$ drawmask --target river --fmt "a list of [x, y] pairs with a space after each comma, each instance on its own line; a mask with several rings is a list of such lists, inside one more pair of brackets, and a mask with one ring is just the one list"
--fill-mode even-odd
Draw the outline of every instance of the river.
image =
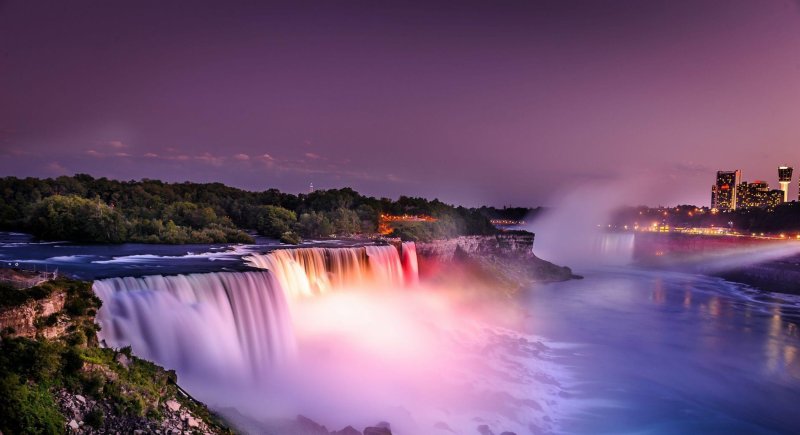
[[[800, 297], [756, 291], [741, 285], [697, 274], [612, 266], [579, 269], [586, 279], [536, 286], [518, 297], [514, 308], [523, 314], [510, 330], [481, 323], [479, 329], [469, 329], [468, 343], [453, 330], [476, 327], [474, 322], [466, 323], [464, 311], [453, 311], [440, 305], [452, 299], [410, 300], [404, 293], [328, 297], [324, 302], [289, 302], [299, 353], [314, 356], [296, 365], [303, 369], [303, 383], [286, 373], [280, 382], [266, 383], [285, 393], [311, 389], [307, 394], [297, 393], [297, 403], [308, 407], [306, 414], [337, 429], [347, 423], [370, 424], [370, 417], [390, 419], [399, 434], [476, 433], [481, 424], [498, 434], [506, 429], [522, 433], [639, 434], [708, 433], [800, 433]], [[258, 245], [201, 245], [189, 246], [129, 245], [108, 246], [37, 242], [24, 235], [0, 233], [0, 261], [30, 267], [56, 267], [86, 279], [163, 274], [249, 271], [241, 257], [281, 246], [277, 242], [260, 239]], [[197, 383], [214, 383], [206, 377], [191, 382], [191, 359], [186, 367], [173, 367], [189, 376], [189, 389], [217, 407], [238, 406], [234, 401], [213, 403], [220, 391]], [[442, 382], [447, 388], [430, 388], [431, 380], [445, 368], [460, 375]], [[402, 407], [402, 413], [383, 413], [376, 404]], [[447, 344], [429, 338], [445, 330], [451, 339]], [[140, 322], [163, 322], [171, 311], [164, 311], [159, 319], [136, 319]], [[208, 328], [206, 343], [213, 343], [216, 328]], [[478, 389], [487, 400], [470, 402]], [[117, 301], [106, 294], [104, 299], [110, 310]], [[358, 392], [351, 397], [342, 396], [343, 388]], [[341, 342], [349, 355], [338, 356]], [[344, 316], [332, 315], [345, 306]], [[343, 409], [361, 408], [350, 415]], [[340, 405], [336, 413], [323, 411]], [[177, 343], [187, 337], [176, 334]], [[245, 402], [254, 397], [243, 394]]]

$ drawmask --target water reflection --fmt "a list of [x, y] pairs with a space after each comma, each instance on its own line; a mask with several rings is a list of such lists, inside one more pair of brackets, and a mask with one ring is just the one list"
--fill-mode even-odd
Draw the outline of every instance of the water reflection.
[[578, 344], [562, 354], [563, 362], [577, 370], [579, 381], [570, 393], [590, 405], [563, 423], [566, 433], [800, 433], [800, 419], [796, 418], [796, 408], [800, 400], [800, 339], [797, 320], [800, 316], [800, 297], [769, 297], [719, 279], [675, 273], [606, 269], [587, 274], [586, 280], [562, 283], [537, 289], [530, 306], [531, 318], [537, 319], [534, 332], [557, 340]]

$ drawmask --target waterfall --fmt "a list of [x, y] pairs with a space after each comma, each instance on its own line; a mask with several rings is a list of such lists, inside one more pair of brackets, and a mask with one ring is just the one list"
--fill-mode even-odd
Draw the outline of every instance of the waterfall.
[[407, 286], [413, 286], [418, 284], [419, 280], [418, 262], [417, 257], [416, 246], [414, 242], [402, 242], [402, 266], [404, 273], [405, 281]]
[[100, 338], [109, 346], [118, 348], [130, 345], [136, 354], [178, 371], [181, 376], [198, 377], [211, 376], [224, 378], [228, 373], [247, 373], [261, 378], [269, 369], [294, 358], [296, 345], [289, 305], [286, 297], [310, 296], [327, 292], [338, 288], [364, 286], [388, 288], [416, 284], [418, 279], [415, 245], [405, 242], [401, 247], [403, 259], [394, 246], [374, 246], [347, 248], [307, 248], [278, 250], [265, 254], [255, 254], [245, 258], [248, 263], [266, 271], [254, 272], [227, 272], [181, 275], [114, 278], [95, 281], [93, 290], [104, 301], [96, 319], [101, 327]]
[[630, 264], [633, 260], [635, 233], [624, 232], [626, 233], [602, 233], [596, 236], [594, 241], [595, 245], [595, 253], [598, 257], [598, 262], [602, 264], [611, 265], [625, 265]]
[[294, 356], [295, 346], [290, 315], [283, 292], [279, 284], [269, 272], [227, 272], [170, 276], [156, 276], [113, 278], [95, 281], [92, 289], [104, 301], [96, 319], [101, 326], [100, 339], [112, 347], [131, 346], [133, 351], [138, 355], [179, 371], [181, 375], [225, 377], [227, 373], [249, 373], [259, 378], [269, 367], [281, 364]]
[[394, 245], [345, 248], [305, 248], [276, 250], [265, 254], [254, 254], [244, 258], [247, 263], [255, 267], [270, 270], [290, 296], [309, 296], [326, 293], [334, 289], [349, 286], [399, 287], [405, 284], [414, 285], [418, 282], [418, 270], [415, 246], [413, 242], [402, 243], [402, 259]]

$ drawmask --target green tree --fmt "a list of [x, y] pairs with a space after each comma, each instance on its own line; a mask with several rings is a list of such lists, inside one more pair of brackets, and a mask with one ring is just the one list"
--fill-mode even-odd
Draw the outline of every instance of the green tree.
[[300, 217], [296, 225], [297, 231], [303, 238], [323, 237], [327, 237], [334, 233], [334, 227], [328, 218], [322, 213], [312, 212], [308, 213], [303, 213]]
[[91, 200], [75, 196], [68, 196], [54, 195], [40, 201], [34, 205], [29, 222], [30, 229], [35, 235], [44, 239], [65, 239], [79, 241], [117, 243], [124, 241], [127, 235], [127, 222], [119, 212], [99, 200]]
[[296, 213], [279, 206], [268, 205], [258, 207], [257, 211], [256, 228], [259, 233], [265, 236], [275, 238], [281, 238], [284, 233], [290, 232], [297, 221]]

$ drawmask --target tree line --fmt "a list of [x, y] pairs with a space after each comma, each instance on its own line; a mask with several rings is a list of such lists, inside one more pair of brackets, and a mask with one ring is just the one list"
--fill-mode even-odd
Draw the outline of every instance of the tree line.
[[243, 190], [218, 183], [170, 183], [149, 179], [121, 181], [79, 174], [47, 179], [6, 177], [0, 179], [0, 229], [29, 232], [42, 239], [100, 243], [140, 242], [145, 243], [196, 243], [253, 242], [250, 231], [290, 243], [297, 243], [303, 238], [321, 238], [376, 233], [381, 213], [396, 215], [427, 215], [436, 218], [436, 222], [411, 222], [396, 226], [394, 235], [405, 239], [416, 240], [474, 234], [493, 234], [496, 230], [488, 219], [503, 214], [501, 210], [485, 207], [478, 209], [453, 206], [437, 200], [402, 196], [397, 200], [364, 196], [350, 188], [323, 190], [294, 195], [274, 189], [257, 192]]

